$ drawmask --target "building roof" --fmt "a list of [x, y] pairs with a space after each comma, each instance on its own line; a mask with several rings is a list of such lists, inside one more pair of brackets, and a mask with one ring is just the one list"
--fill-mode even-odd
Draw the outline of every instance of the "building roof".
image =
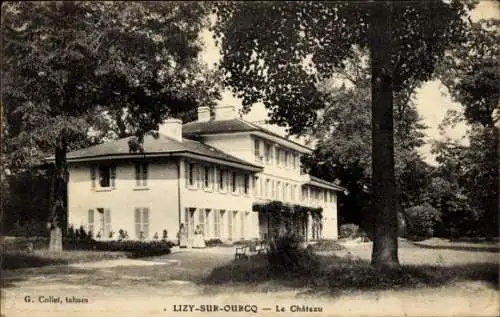
[[305, 183], [308, 184], [323, 187], [325, 187], [339, 191], [347, 191], [347, 189], [338, 185], [335, 184], [319, 178], [314, 176], [310, 176], [310, 180], [307, 182]]
[[[124, 138], [78, 150], [67, 153], [67, 158], [68, 162], [75, 161], [87, 161], [108, 158], [121, 158], [133, 156], [160, 156], [163, 154], [174, 154], [178, 155], [193, 154], [237, 164], [254, 169], [262, 169], [262, 166], [256, 165], [235, 157], [210, 146], [196, 141], [183, 138], [182, 143], [176, 140], [160, 133], [157, 139], [150, 135], [145, 135], [143, 145], [144, 153], [131, 153], [129, 150], [129, 142], [133, 137]], [[53, 156], [47, 160], [54, 160]]]
[[183, 124], [182, 130], [185, 137], [191, 137], [203, 135], [245, 132], [261, 132], [271, 136], [276, 137], [301, 147], [310, 150], [307, 146], [286, 138], [265, 128], [239, 118], [233, 118], [235, 119], [221, 120], [199, 121], [195, 121]]

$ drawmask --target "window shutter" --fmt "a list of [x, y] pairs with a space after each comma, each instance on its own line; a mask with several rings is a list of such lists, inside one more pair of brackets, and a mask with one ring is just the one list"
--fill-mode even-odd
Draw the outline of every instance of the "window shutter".
[[110, 169], [110, 177], [111, 187], [114, 188], [115, 188], [116, 171], [116, 167], [115, 166], [111, 166]]
[[136, 186], [140, 186], [140, 165], [139, 163], [135, 163], [135, 172]]
[[105, 209], [104, 212], [104, 237], [102, 238], [108, 238], [111, 231], [111, 213], [110, 209]]
[[142, 165], [143, 171], [142, 169], [142, 174], [143, 186], [147, 186], [148, 182], [148, 165], [149, 164], [145, 163]]
[[144, 234], [144, 238], [147, 239], [149, 238], [149, 208], [145, 208], [143, 209], [142, 218], [142, 230]]
[[199, 188], [203, 188], [204, 184], [203, 179], [203, 166], [199, 165], [195, 167], [195, 169], [197, 177], [196, 176], [197, 183], [197, 187]]
[[89, 209], [88, 212], [88, 225], [87, 229], [89, 234], [94, 232], [94, 211], [93, 209]]
[[135, 225], [136, 239], [138, 239], [140, 238], [141, 224], [141, 209], [139, 208], [135, 208]]
[[93, 167], [90, 167], [91, 186], [91, 188], [95, 188], [96, 186], [96, 171], [95, 167], [91, 166]]

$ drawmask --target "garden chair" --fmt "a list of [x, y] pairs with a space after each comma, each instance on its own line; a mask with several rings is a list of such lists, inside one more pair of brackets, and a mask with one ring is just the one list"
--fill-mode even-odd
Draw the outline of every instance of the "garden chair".
[[248, 259], [247, 250], [248, 252], [248, 246], [239, 246], [241, 247], [236, 247], [235, 254], [235, 259]]

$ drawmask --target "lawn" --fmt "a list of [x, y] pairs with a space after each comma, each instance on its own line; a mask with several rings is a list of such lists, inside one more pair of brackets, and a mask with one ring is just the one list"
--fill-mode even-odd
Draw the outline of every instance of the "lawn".
[[108, 260], [126, 258], [127, 254], [124, 252], [98, 251], [69, 251], [53, 252], [46, 249], [39, 249], [29, 253], [25, 251], [15, 250], [6, 251], [2, 253], [0, 267], [4, 270], [9, 270], [13, 269], [48, 266], [68, 264], [75, 263], [92, 262], [104, 260]]
[[140, 313], [139, 306], [132, 305], [141, 301], [147, 302], [148, 313], [171, 303], [180, 304], [227, 302], [230, 297], [230, 303], [246, 302], [278, 304], [279, 302], [318, 303], [335, 311], [338, 315], [349, 316], [366, 315], [372, 309], [380, 309], [382, 305], [392, 305], [385, 310], [383, 315], [399, 315], [411, 311], [424, 315], [495, 315], [490, 312], [498, 310], [498, 244], [474, 244], [474, 246], [451, 243], [421, 242], [419, 246], [402, 240], [399, 251], [402, 265], [400, 269], [389, 271], [375, 271], [369, 264], [371, 243], [352, 245], [343, 250], [317, 252], [318, 267], [285, 274], [270, 270], [265, 257], [255, 256], [247, 260], [234, 260], [234, 251], [230, 248], [199, 250], [186, 250], [168, 255], [143, 259], [144, 265], [127, 265], [128, 259], [124, 259], [122, 265], [106, 268], [66, 265], [3, 271], [4, 291], [12, 302], [26, 294], [36, 294], [43, 290], [53, 290], [53, 293], [76, 294], [91, 296], [95, 304], [92, 309], [114, 307], [116, 313]]

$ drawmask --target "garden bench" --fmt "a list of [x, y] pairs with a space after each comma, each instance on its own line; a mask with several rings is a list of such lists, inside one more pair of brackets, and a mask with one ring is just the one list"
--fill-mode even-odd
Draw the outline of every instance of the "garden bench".
[[248, 252], [248, 246], [243, 246], [239, 247], [236, 247], [235, 254], [235, 259], [242, 259], [240, 258], [248, 259], [247, 250]]
[[261, 243], [256, 246], [255, 250], [257, 255], [261, 254], [265, 254], [267, 251], [267, 247], [268, 249], [267, 243], [264, 241], [261, 242]]

